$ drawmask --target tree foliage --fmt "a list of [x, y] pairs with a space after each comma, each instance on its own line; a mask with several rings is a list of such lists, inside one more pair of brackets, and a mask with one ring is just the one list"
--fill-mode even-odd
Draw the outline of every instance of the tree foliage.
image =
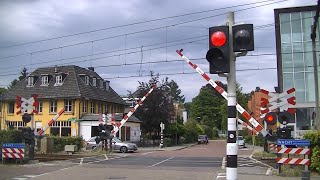
[[168, 78], [160, 80], [158, 75], [155, 76], [151, 71], [151, 79], [147, 82], [139, 82], [138, 92], [140, 97], [142, 97], [151, 89], [153, 84], [157, 84], [157, 88], [153, 90], [153, 91], [143, 103], [143, 104], [135, 113], [136, 117], [142, 120], [141, 128], [144, 133], [153, 133], [158, 135], [160, 131], [160, 122], [164, 123], [167, 128], [174, 118], [174, 108], [173, 101], [180, 102], [184, 102], [184, 96], [180, 95], [181, 91], [178, 86], [174, 81], [168, 81]]
[[14, 86], [20, 81], [27, 77], [28, 73], [27, 72], [27, 68], [24, 67], [21, 71], [20, 73], [20, 77], [19, 75], [18, 79], [15, 79], [12, 81], [11, 82], [8, 86], [7, 88], [10, 89]]
[[[220, 93], [215, 90], [211, 85], [207, 84], [201, 88], [199, 94], [195, 98], [194, 97], [190, 106], [190, 114], [191, 118], [200, 120], [199, 122], [204, 128], [208, 134], [208, 136], [211, 136], [212, 128], [216, 128], [222, 130], [227, 130], [227, 120], [228, 116], [227, 105], [227, 100], [222, 97]], [[238, 83], [236, 86], [237, 97], [237, 101], [242, 107], [246, 107], [249, 98], [249, 94], [242, 93], [242, 89]], [[227, 92], [227, 85], [217, 81], [215, 82]]]

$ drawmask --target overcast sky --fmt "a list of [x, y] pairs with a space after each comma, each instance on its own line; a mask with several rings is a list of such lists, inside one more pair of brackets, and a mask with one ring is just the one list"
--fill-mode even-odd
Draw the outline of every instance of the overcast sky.
[[[277, 84], [274, 23], [274, 8], [280, 8], [315, 5], [317, 0], [197, 0], [108, 0], [48, 0], [44, 1], [36, 0], [25, 1], [13, 0], [1, 0], [0, 5], [0, 87], [7, 87], [13, 79], [17, 78], [22, 68], [26, 67], [30, 72], [39, 67], [45, 67], [57, 65], [77, 65], [85, 68], [93, 66], [98, 74], [110, 82], [111, 87], [121, 95], [127, 94], [127, 90], [135, 91], [138, 85], [138, 81], [146, 81], [150, 79], [148, 75], [150, 71], [161, 74], [160, 79], [167, 77], [177, 82], [187, 100], [190, 101], [199, 93], [199, 89], [207, 82], [176, 54], [175, 49], [184, 49], [184, 54], [206, 72], [210, 70], [205, 56], [208, 49], [208, 27], [226, 24], [226, 12], [235, 11], [235, 23], [250, 23], [254, 24], [255, 46], [255, 51], [249, 53], [249, 56], [237, 58], [236, 69], [237, 81], [243, 88], [243, 92], [250, 92], [258, 86], [271, 92]], [[226, 82], [226, 78], [221, 78], [214, 74], [209, 74], [212, 79]]]

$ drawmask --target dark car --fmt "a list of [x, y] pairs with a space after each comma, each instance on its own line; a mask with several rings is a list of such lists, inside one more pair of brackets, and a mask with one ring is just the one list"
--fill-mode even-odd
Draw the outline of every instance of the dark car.
[[206, 135], [199, 135], [198, 138], [198, 144], [204, 143], [207, 144], [208, 142], [208, 136]]

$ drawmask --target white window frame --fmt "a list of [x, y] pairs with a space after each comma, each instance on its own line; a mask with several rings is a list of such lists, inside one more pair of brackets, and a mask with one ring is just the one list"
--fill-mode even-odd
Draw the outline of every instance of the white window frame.
[[38, 108], [37, 106], [38, 113], [42, 113], [43, 111], [43, 102], [41, 101], [38, 102]]
[[94, 78], [93, 79], [92, 85], [95, 87], [97, 85], [96, 80], [98, 79]]
[[34, 77], [33, 76], [29, 76], [28, 79], [28, 86], [34, 86]]
[[[50, 100], [49, 111], [49, 113], [56, 113], [57, 111], [57, 101], [55, 100]], [[54, 111], [52, 111], [53, 108]]]
[[95, 103], [96, 102], [92, 101], [90, 103], [90, 113], [95, 113]]
[[88, 101], [87, 100], [83, 100], [83, 102], [81, 103], [83, 103], [82, 107], [82, 111], [83, 113], [87, 113], [88, 109], [87, 111], [88, 107]]
[[42, 85], [49, 85], [49, 83], [48, 78], [49, 80], [48, 76], [42, 76], [42, 80], [41, 78], [42, 82]]
[[56, 78], [56, 84], [58, 85], [62, 85], [63, 81], [62, 75], [57, 75]]
[[73, 112], [73, 100], [69, 99], [68, 99], [64, 100], [65, 113], [66, 112]]
[[85, 85], [89, 85], [89, 76], [85, 76]]

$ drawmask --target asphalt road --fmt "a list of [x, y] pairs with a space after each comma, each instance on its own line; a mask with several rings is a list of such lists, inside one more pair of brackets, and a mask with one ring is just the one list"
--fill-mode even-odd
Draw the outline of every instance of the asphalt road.
[[[142, 149], [135, 153], [125, 153], [127, 154], [116, 153], [106, 156], [102, 155], [98, 156], [80, 158], [62, 161], [54, 161], [42, 163], [19, 165], [0, 165], [0, 179], [24, 180], [25, 179], [44, 180], [56, 179], [60, 180], [69, 179], [85, 180], [96, 179], [140, 179], [152, 179], [156, 180], [161, 179], [193, 179], [210, 180], [214, 179], [221, 170], [225, 163], [224, 159], [225, 153], [225, 141], [212, 141], [207, 145], [197, 145], [184, 149], [173, 151], [158, 151]], [[252, 152], [250, 149], [245, 148], [239, 150], [238, 166], [249, 169], [253, 167], [261, 166], [261, 173], [265, 173], [267, 168], [260, 164], [248, 158]]]

